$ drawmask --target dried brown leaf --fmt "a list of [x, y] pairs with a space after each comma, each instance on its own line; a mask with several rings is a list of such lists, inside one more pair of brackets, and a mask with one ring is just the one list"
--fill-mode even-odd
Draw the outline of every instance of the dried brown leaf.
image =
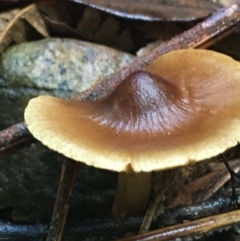
[[[54, 36], [63, 37], [61, 36], [74, 38], [105, 45], [115, 48], [122, 51], [133, 52], [133, 48], [138, 49], [134, 46], [133, 39], [133, 35], [137, 40], [138, 48], [143, 40], [139, 35], [144, 36], [138, 33], [142, 32], [136, 28], [138, 27], [134, 28], [133, 23], [128, 23], [132, 20], [126, 20], [129, 22], [126, 24], [124, 19], [117, 18], [113, 16], [98, 10], [78, 4], [74, 3], [68, 3], [66, 2], [60, 5], [53, 3], [42, 2], [37, 5], [43, 16], [47, 25], [51, 30]], [[132, 34], [131, 29], [135, 29], [134, 35]]]
[[[171, 207], [181, 206], [184, 205], [188, 205], [196, 202], [200, 202], [209, 198], [213, 196], [216, 192], [220, 190], [226, 182], [230, 180], [230, 174], [224, 163], [215, 162], [210, 165], [210, 166], [214, 167], [212, 171], [207, 173], [193, 181], [188, 183], [187, 185], [182, 185], [181, 189], [182, 190], [177, 193], [176, 197], [172, 200], [171, 205]], [[231, 161], [229, 164], [234, 172], [239, 173], [240, 169], [240, 162], [239, 158], [236, 159]], [[220, 168], [216, 169], [216, 167], [217, 166]]]
[[0, 6], [4, 6], [2, 7], [8, 6], [12, 7], [13, 6], [18, 6], [20, 5], [29, 3], [35, 1], [33, 0], [0, 0]]
[[84, 4], [122, 17], [143, 20], [160, 20], [183, 21], [190, 21], [196, 19], [205, 17], [210, 14], [214, 12], [220, 8], [220, 4], [205, 0], [166, 0], [127, 0], [114, 0], [116, 1], [108, 0], [70, 0], [72, 1]]
[[0, 36], [0, 53], [2, 53], [7, 47], [13, 43], [19, 43], [27, 41], [28, 39], [29, 34], [33, 28], [41, 35], [45, 37], [49, 36], [44, 22], [42, 18], [35, 5], [30, 5], [19, 12], [8, 24], [6, 28], [2, 34]]
[[20, 10], [18, 9], [13, 9], [15, 10], [10, 10], [0, 13], [0, 35], [1, 35], [3, 31], [4, 31], [8, 24], [15, 16]]
[[202, 177], [195, 180], [196, 181], [191, 182], [187, 185], [182, 185], [181, 187], [181, 191], [179, 191], [177, 195], [172, 201], [170, 206], [173, 207], [192, 204], [197, 201], [197, 197], [204, 192], [205, 188], [209, 185], [210, 182], [218, 180], [219, 175], [219, 171], [214, 171], [209, 173], [208, 173]]

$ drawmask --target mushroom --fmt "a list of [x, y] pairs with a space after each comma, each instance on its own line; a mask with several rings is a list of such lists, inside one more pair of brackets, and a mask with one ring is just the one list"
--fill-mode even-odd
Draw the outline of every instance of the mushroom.
[[150, 189], [151, 171], [168, 169], [197, 162], [218, 154], [240, 142], [240, 64], [229, 57], [212, 51], [187, 49], [175, 51], [161, 56], [144, 71], [138, 71], [133, 73], [105, 98], [100, 100], [89, 102], [81, 102], [74, 100], [65, 100], [54, 97], [41, 96], [31, 100], [28, 105], [25, 112], [25, 119], [29, 129], [34, 137], [50, 148], [63, 154], [68, 157], [95, 167], [121, 172], [128, 172], [120, 174], [114, 207], [119, 212], [132, 212], [145, 210]]

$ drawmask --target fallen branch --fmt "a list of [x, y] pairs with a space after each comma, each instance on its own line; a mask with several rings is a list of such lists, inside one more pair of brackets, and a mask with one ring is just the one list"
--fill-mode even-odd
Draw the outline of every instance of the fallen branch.
[[69, 198], [71, 197], [75, 181], [75, 179], [77, 171], [77, 162], [69, 159], [66, 159], [63, 163], [62, 165], [60, 181], [59, 182], [58, 191], [54, 207], [54, 209], [51, 222], [48, 233], [46, 241], [61, 241], [62, 239], [64, 229], [68, 212], [69, 206]]
[[119, 240], [120, 241], [162, 241], [173, 240], [182, 238], [186, 237], [190, 237], [201, 234], [214, 231], [218, 229], [228, 228], [232, 225], [240, 223], [240, 210], [236, 210], [231, 212], [212, 216], [201, 219], [180, 224], [153, 231], [145, 234]]
[[14, 151], [18, 150], [29, 145], [35, 141], [33, 137], [28, 130], [26, 124], [23, 122], [21, 122], [0, 132], [0, 156], [2, 156]]

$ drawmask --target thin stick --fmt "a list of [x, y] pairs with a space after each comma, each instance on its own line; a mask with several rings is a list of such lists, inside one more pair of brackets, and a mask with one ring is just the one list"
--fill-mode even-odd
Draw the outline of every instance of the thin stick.
[[176, 225], [153, 231], [145, 234], [119, 240], [120, 241], [161, 241], [174, 240], [180, 238], [197, 235], [218, 229], [224, 228], [229, 226], [240, 222], [240, 210], [237, 210], [223, 214], [216, 215], [209, 217]]
[[[238, 159], [233, 160], [232, 159], [230, 163], [226, 163], [228, 164], [228, 168], [223, 168], [223, 170], [220, 170], [217, 176], [209, 183], [207, 187], [205, 187], [204, 192], [201, 193], [196, 200], [198, 202], [206, 200], [211, 197], [225, 185], [226, 182], [230, 180], [231, 176], [230, 173], [232, 170], [235, 174], [239, 173], [240, 169], [240, 158], [236, 158]], [[231, 171], [229, 171], [230, 169]]]
[[[63, 218], [61, 224], [58, 226], [60, 226], [59, 235], [57, 238], [57, 241], [61, 241], [63, 236], [65, 226], [68, 214], [69, 208], [69, 200], [72, 195], [74, 186], [77, 173], [77, 162], [74, 162], [73, 171], [72, 175], [70, 179], [69, 192], [67, 197], [67, 201], [64, 206], [63, 211]], [[71, 160], [67, 160], [67, 162], [72, 162]], [[70, 173], [67, 175], [71, 175], [71, 171]], [[68, 164], [71, 165], [71, 163]]]
[[0, 132], [0, 146], [1, 148], [6, 146], [10, 144], [12, 141], [19, 140], [19, 138], [23, 139], [25, 135], [30, 134], [27, 129], [27, 127], [25, 123], [23, 122], [21, 122], [7, 129], [6, 129], [2, 132]]
[[77, 162], [74, 161], [69, 159], [65, 159], [62, 165], [62, 168], [60, 180], [58, 190], [55, 204], [51, 222], [49, 229], [48, 235], [46, 241], [61, 241], [64, 228], [67, 216], [69, 206], [68, 201], [72, 193], [76, 175]]
[[23, 122], [21, 122], [8, 128], [3, 131], [0, 132], [0, 156], [2, 156], [14, 151], [18, 150], [26, 146], [32, 144], [30, 143], [34, 142], [34, 138], [32, 136], [29, 132], [25, 123]]

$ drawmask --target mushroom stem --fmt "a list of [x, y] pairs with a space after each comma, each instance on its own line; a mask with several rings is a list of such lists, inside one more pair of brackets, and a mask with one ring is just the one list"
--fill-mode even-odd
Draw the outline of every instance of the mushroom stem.
[[148, 201], [151, 188], [151, 181], [152, 173], [143, 173], [145, 172], [139, 173], [129, 173], [121, 172], [123, 173], [119, 173], [117, 189], [115, 195], [115, 200], [113, 206], [113, 213], [117, 214], [117, 215], [132, 214], [140, 213], [145, 211], [147, 206]]

